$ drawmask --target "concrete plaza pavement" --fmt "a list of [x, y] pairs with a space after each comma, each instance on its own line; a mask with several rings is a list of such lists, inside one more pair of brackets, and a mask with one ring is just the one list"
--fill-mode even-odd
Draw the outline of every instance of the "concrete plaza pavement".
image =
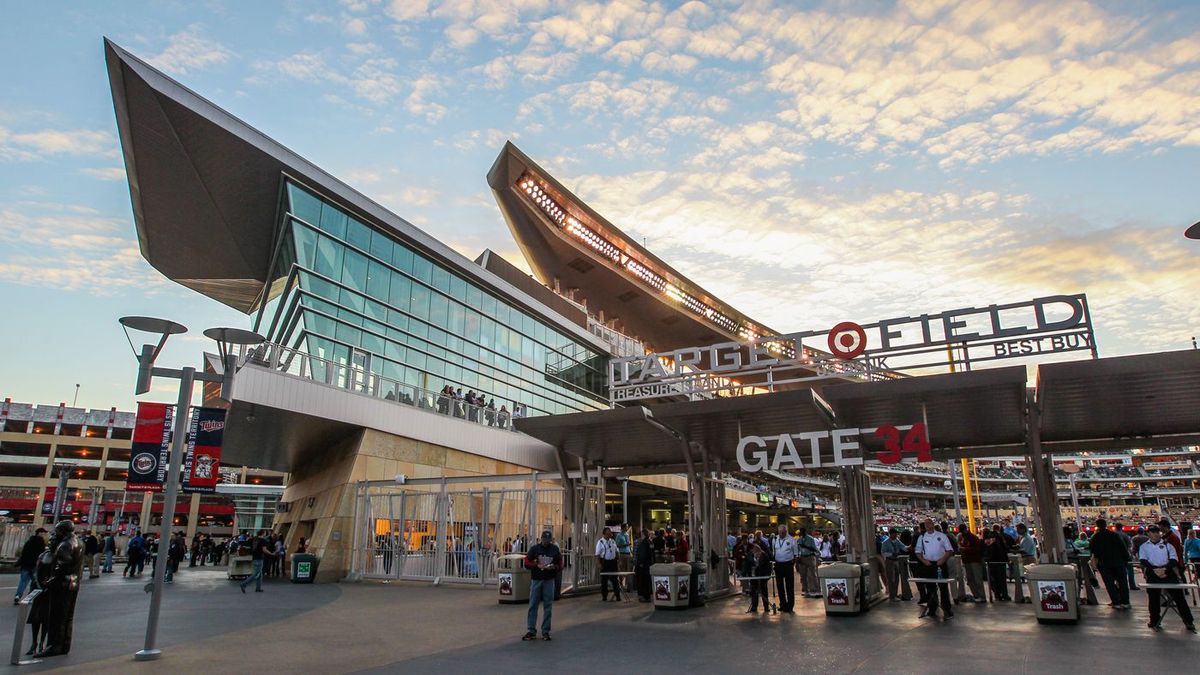
[[[1200, 651], [1200, 637], [1185, 632], [1173, 614], [1158, 634], [1146, 629], [1145, 592], [1133, 593], [1134, 611], [1119, 613], [1105, 606], [1084, 608], [1084, 619], [1076, 626], [1041, 626], [1035, 622], [1029, 604], [962, 605], [951, 622], [921, 620], [915, 603], [883, 603], [861, 617], [825, 618], [820, 600], [798, 599], [796, 615], [748, 615], [741, 597], [716, 601], [701, 609], [665, 613], [636, 602], [601, 603], [597, 595], [561, 600], [554, 608], [554, 642], [523, 642], [525, 606], [497, 605], [495, 589], [410, 583], [360, 583], [294, 585], [282, 580], [269, 580], [264, 593], [243, 595], [221, 570], [184, 569], [165, 595], [160, 634], [164, 657], [155, 663], [135, 663], [131, 657], [141, 646], [148, 604], [140, 582], [109, 575], [85, 585], [81, 593], [72, 652], [19, 670], [77, 672], [227, 672], [260, 669], [331, 673], [360, 672], [516, 672], [550, 668], [559, 672], [617, 673], [645, 667], [666, 672], [726, 672], [738, 670], [838, 673], [869, 672], [1086, 673], [1127, 671], [1162, 672], [1186, 669]], [[16, 607], [0, 618], [0, 635], [9, 639]], [[15, 576], [0, 576], [0, 588], [15, 586]]]

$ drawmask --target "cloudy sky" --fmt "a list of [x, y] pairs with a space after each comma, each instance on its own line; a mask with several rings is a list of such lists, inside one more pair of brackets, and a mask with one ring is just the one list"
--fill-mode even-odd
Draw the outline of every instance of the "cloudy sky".
[[294, 2], [6, 3], [0, 11], [0, 56], [5, 66], [0, 112], [0, 287], [4, 300], [0, 396], [37, 403], [71, 402], [77, 382], [81, 406], [132, 406], [133, 357], [114, 319], [125, 314], [165, 315], [188, 324], [195, 336], [175, 341], [163, 362], [197, 362], [205, 326], [245, 324], [245, 317], [162, 279], [139, 256], [102, 53], [102, 35], [113, 40], [469, 256], [488, 246], [519, 262], [519, 256], [483, 179], [505, 139], [511, 139], [607, 217], [719, 297], [778, 330], [826, 329], [837, 321], [877, 319], [1086, 291], [1103, 356], [1188, 347], [1200, 328], [1200, 243], [1183, 239], [1182, 230], [1200, 217], [1200, 9], [1196, 3], [972, 2], [559, 2], [555, 0], [355, 0]]

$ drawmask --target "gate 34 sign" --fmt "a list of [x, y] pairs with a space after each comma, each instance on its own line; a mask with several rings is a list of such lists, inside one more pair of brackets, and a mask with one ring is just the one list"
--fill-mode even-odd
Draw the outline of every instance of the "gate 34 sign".
[[[875, 428], [850, 428], [765, 436], [748, 435], [741, 438], [737, 446], [736, 457], [740, 470], [750, 472], [807, 469], [834, 466], [851, 466], [865, 464], [861, 444], [855, 439], [870, 435], [880, 439], [885, 447], [873, 460], [885, 464], [898, 464], [905, 455], [914, 456], [919, 462], [930, 461], [932, 456], [925, 423], [916, 423], [909, 425], [887, 425]], [[832, 461], [824, 461], [823, 446], [831, 446]]]

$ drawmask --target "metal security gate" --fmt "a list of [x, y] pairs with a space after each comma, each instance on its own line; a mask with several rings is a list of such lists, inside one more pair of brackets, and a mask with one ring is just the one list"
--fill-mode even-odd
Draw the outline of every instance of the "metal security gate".
[[450, 490], [449, 485], [412, 487], [361, 483], [357, 489], [351, 578], [484, 584], [495, 583], [498, 558], [508, 552], [524, 552], [544, 529], [552, 529], [562, 543], [562, 489], [558, 487], [541, 487], [529, 480], [530, 487], [474, 487]]

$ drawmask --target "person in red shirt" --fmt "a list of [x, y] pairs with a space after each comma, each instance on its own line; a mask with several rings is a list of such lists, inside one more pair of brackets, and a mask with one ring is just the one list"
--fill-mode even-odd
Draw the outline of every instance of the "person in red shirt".
[[681, 562], [685, 563], [690, 562], [689, 557], [690, 548], [688, 541], [688, 534], [684, 532], [677, 533], [677, 541], [673, 553], [675, 562]]

